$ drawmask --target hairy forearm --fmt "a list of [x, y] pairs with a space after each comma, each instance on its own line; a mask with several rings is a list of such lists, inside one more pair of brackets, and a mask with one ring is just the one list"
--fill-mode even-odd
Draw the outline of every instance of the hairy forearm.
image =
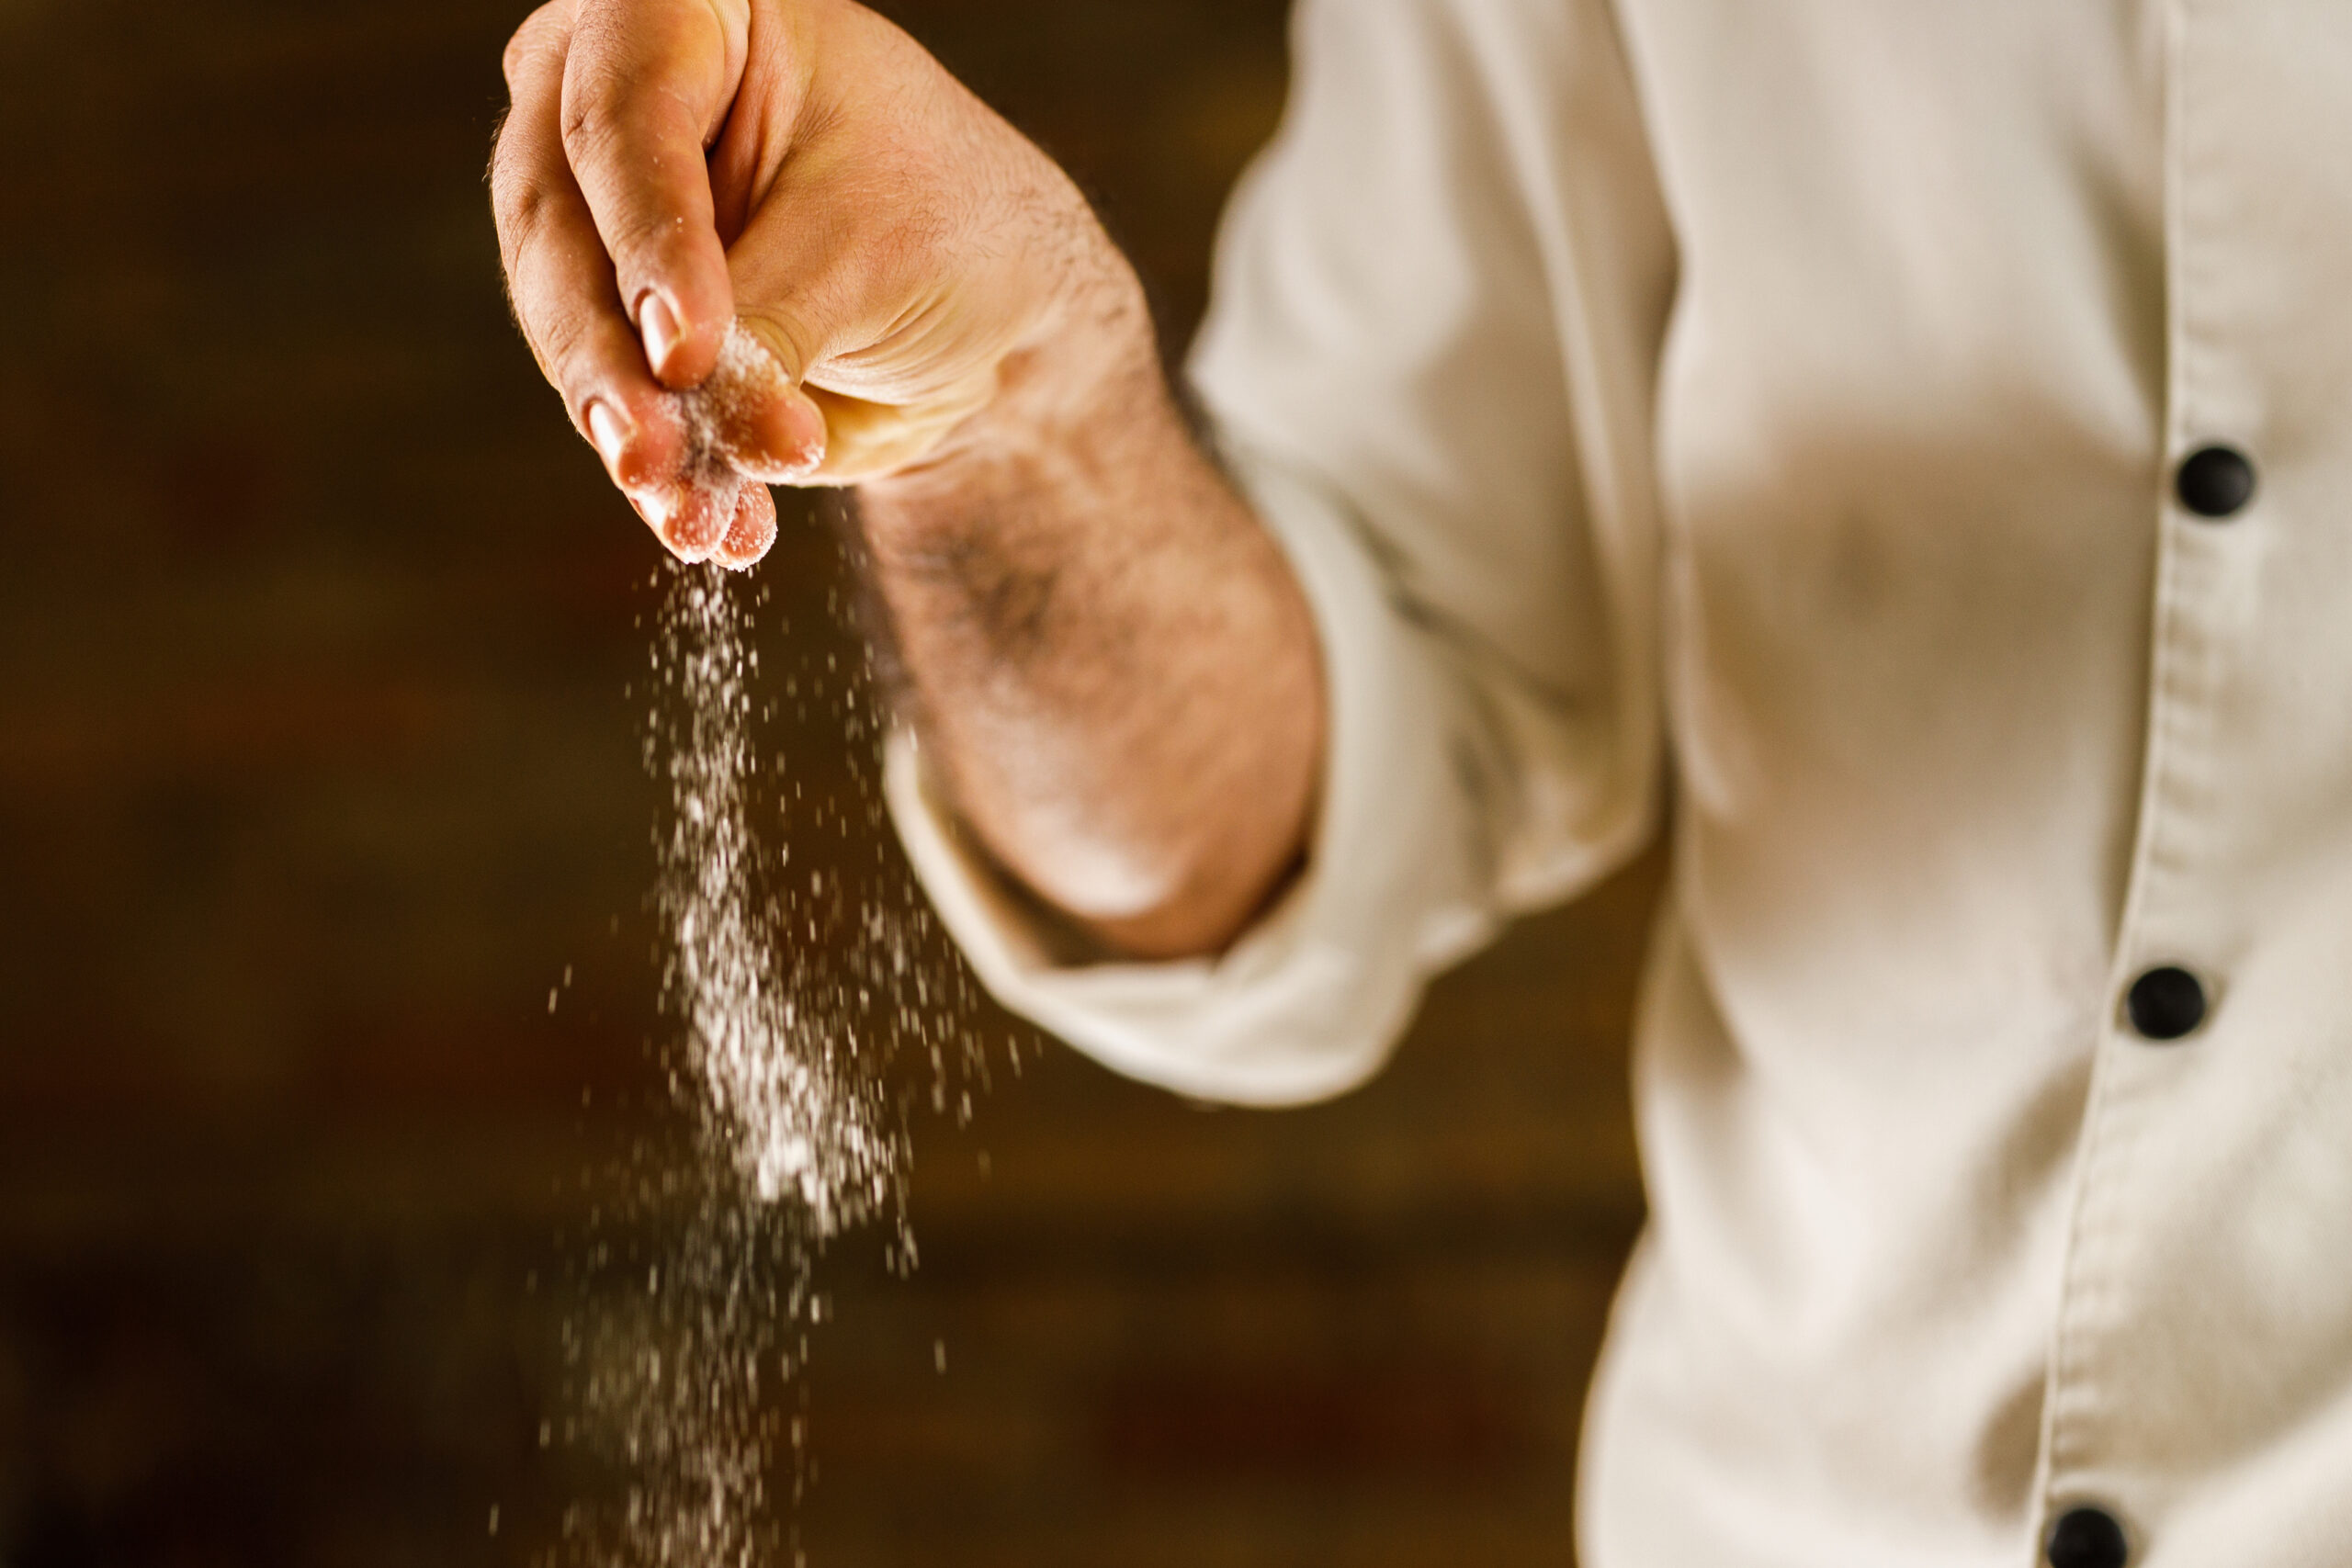
[[1001, 394], [922, 465], [862, 489], [859, 506], [879, 596], [890, 619], [913, 720], [931, 764], [965, 823], [1002, 867], [1106, 948], [1143, 958], [1212, 953], [1227, 944], [1297, 866], [1310, 825], [1325, 721], [1322, 675], [1313, 626], [1295, 579], [1263, 527], [1192, 438], [1162, 380], [1146, 309], [1125, 265], [1113, 253], [1094, 260], [1057, 329], [1005, 365]]

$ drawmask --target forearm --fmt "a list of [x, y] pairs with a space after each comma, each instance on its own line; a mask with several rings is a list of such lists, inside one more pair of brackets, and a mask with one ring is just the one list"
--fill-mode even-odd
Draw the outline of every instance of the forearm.
[[1322, 677], [1314, 627], [1295, 578], [1258, 520], [1193, 441], [1164, 385], [1140, 292], [1115, 254], [1091, 259], [1065, 320], [1005, 366], [1001, 393], [922, 466], [862, 488], [861, 516], [924, 751], [967, 826], [1006, 871], [1112, 950], [1145, 958], [1214, 953], [1231, 941], [1298, 864], [1310, 826], [1325, 724]]

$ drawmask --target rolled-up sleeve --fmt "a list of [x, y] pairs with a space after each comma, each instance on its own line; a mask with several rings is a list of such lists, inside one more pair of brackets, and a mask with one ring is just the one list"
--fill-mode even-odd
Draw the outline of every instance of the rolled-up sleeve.
[[1652, 827], [1657, 768], [1652, 389], [1673, 285], [1672, 243], [1641, 132], [1638, 101], [1607, 6], [1439, 0], [1307, 0], [1295, 20], [1295, 86], [1282, 131], [1238, 191], [1219, 247], [1216, 303], [1191, 370], [1232, 475], [1288, 555], [1319, 626], [1331, 703], [1319, 814], [1304, 871], [1283, 897], [1221, 956], [1160, 964], [1071, 963], [958, 831], [906, 733], [891, 742], [887, 796], [918, 875], [983, 982], [1003, 1003], [1123, 1073], [1198, 1097], [1273, 1105], [1349, 1089], [1380, 1067], [1431, 974], [1478, 946], [1510, 915], [1574, 894], [1635, 851]]

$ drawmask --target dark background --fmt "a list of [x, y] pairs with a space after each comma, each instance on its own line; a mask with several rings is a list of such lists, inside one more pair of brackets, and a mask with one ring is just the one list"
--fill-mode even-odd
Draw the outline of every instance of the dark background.
[[[526, 1563], [546, 1546], [576, 1478], [538, 1433], [561, 1407], [559, 1331], [601, 1286], [572, 1258], [615, 1150], [658, 1134], [650, 834], [660, 803], [637, 754], [658, 552], [567, 426], [505, 317], [481, 172], [503, 91], [496, 62], [522, 6], [441, 0], [0, 0], [0, 1566]], [[892, 1277], [881, 1232], [849, 1236], [820, 1268], [832, 1303], [808, 1381], [817, 1481], [801, 1519], [815, 1564], [1383, 1564], [1566, 1562], [1581, 1390], [1639, 1203], [1623, 1086], [1627, 998], [1657, 874], [1654, 862], [1445, 980], [1387, 1077], [1343, 1103], [1291, 1113], [1209, 1112], [1121, 1081], [983, 1008], [958, 1025], [991, 1066], [970, 1116], [930, 1111], [931, 1068], [893, 1064], [913, 1109], [915, 1274]], [[1198, 315], [1216, 209], [1278, 112], [1284, 72], [1280, 0], [908, 0], [887, 7], [1080, 175], [1137, 258], [1180, 344]], [[839, 550], [787, 498], [786, 541], [762, 572], [775, 678], [855, 668]], [[813, 705], [787, 752], [849, 828], [794, 851], [869, 864], [882, 849], [836, 701]]]

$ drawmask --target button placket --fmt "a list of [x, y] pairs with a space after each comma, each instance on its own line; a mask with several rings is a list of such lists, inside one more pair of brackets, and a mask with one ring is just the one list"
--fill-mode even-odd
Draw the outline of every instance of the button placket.
[[2211, 417], [2233, 399], [2207, 395], [2208, 385], [2233, 383], [2225, 349], [2199, 332], [2199, 278], [2216, 264], [2194, 209], [2204, 187], [2191, 187], [2195, 92], [2186, 43], [2193, 6], [2174, 11], [2166, 53], [2167, 431], [2164, 491], [2152, 508], [2157, 546], [2142, 788], [2128, 891], [2119, 929], [2111, 1016], [2097, 1044], [2076, 1161], [2072, 1214], [2046, 1388], [2040, 1498], [2047, 1524], [2041, 1556], [2054, 1568], [2124, 1568], [2133, 1547], [2113, 1509], [2138, 1502], [2132, 1490], [2130, 1336], [2137, 1331], [2132, 1278], [2144, 1214], [2138, 1201], [2150, 1143], [2195, 1043], [2211, 1025], [2220, 980], [2205, 961], [2206, 930], [2196, 917], [2208, 835], [2199, 829], [2217, 800], [2214, 706], [2229, 656], [2233, 589], [2245, 520], [2256, 503], [2262, 478], [2237, 421]]

